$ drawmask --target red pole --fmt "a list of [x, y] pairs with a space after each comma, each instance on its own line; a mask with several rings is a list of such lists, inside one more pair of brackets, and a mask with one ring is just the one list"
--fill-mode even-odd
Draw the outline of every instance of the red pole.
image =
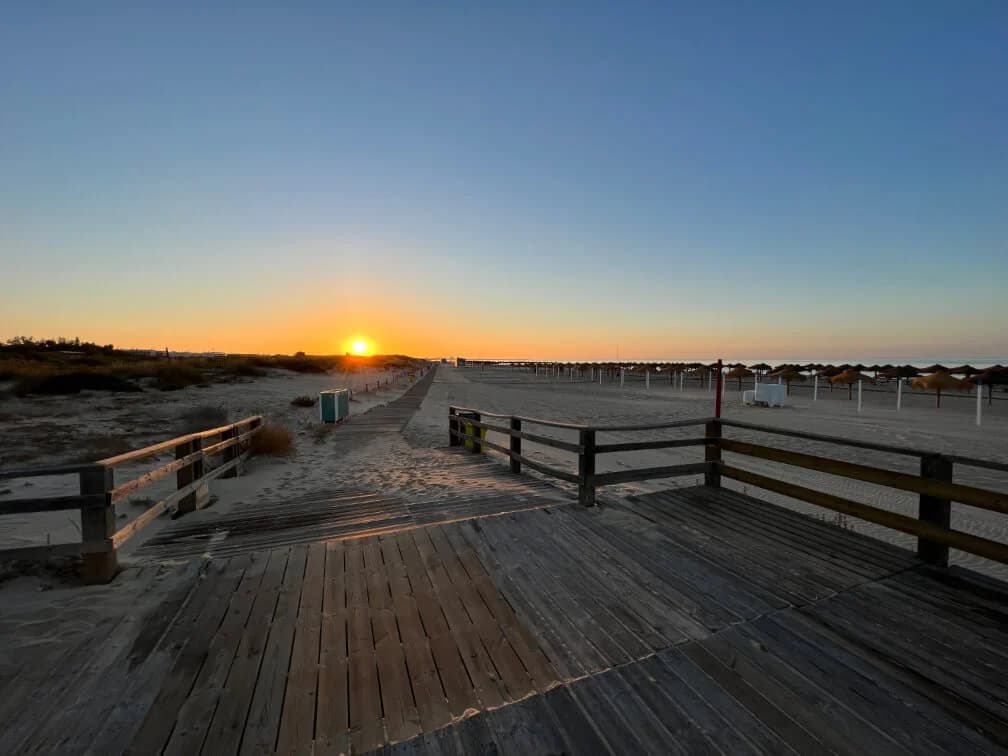
[[717, 372], [715, 404], [715, 418], [721, 418], [722, 391], [722, 383], [723, 379], [722, 372], [722, 361], [720, 358], [717, 362]]

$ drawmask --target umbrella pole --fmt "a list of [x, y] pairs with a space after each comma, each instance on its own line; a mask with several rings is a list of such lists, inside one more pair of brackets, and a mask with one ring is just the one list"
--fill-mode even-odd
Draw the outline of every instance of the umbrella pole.
[[814, 388], [813, 401], [817, 401], [818, 387], [818, 375], [817, 375], [815, 376], [814, 377]]
[[977, 395], [976, 418], [976, 424], [978, 427], [981, 426], [982, 405], [982, 384], [977, 384]]
[[858, 405], [857, 409], [858, 413], [861, 413], [862, 405], [862, 382], [860, 379], [858, 382], [859, 393], [858, 394]]
[[936, 408], [940, 409], [941, 392], [941, 388], [939, 387], [938, 386], [936, 393]]
[[896, 408], [898, 412], [901, 407], [902, 377], [898, 378], [897, 391], [897, 399]]

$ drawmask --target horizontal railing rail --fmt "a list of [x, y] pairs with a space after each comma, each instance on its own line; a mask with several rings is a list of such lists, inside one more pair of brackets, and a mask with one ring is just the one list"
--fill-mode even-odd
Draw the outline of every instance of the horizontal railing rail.
[[[92, 463], [5, 470], [0, 471], [0, 479], [28, 478], [46, 476], [75, 475], [79, 478], [79, 494], [0, 501], [0, 515], [69, 510], [79, 510], [81, 515], [81, 542], [0, 550], [0, 559], [38, 559], [52, 556], [83, 555], [83, 576], [86, 582], [108, 582], [118, 569], [117, 549], [128, 539], [163, 513], [172, 510], [182, 513], [201, 508], [208, 502], [207, 482], [216, 478], [235, 476], [250, 453], [251, 441], [262, 425], [262, 417], [255, 415], [231, 424], [180, 436]], [[150, 506], [140, 515], [120, 528], [116, 528], [115, 506], [132, 494], [172, 473], [176, 474], [176, 491]], [[175, 459], [118, 485], [114, 485], [115, 467], [147, 460], [169, 451], [174, 451]], [[214, 468], [207, 470], [207, 460], [218, 456], [223, 458]]]
[[[1008, 513], [1008, 493], [955, 482], [953, 478], [955, 464], [1008, 473], [1008, 463], [908, 447], [859, 440], [724, 419], [704, 418], [635, 425], [596, 425], [574, 424], [487, 412], [471, 408], [455, 407], [449, 408], [449, 441], [452, 446], [466, 445], [474, 454], [489, 448], [509, 456], [512, 471], [520, 472], [523, 465], [578, 486], [580, 504], [593, 505], [597, 487], [630, 482], [702, 474], [705, 486], [718, 487], [724, 477], [918, 537], [917, 556], [938, 565], [947, 565], [950, 547], [1002, 563], [1008, 563], [1008, 544], [951, 528], [951, 506], [953, 502], [1004, 515]], [[722, 460], [723, 452], [917, 494], [919, 499], [916, 518], [728, 464]], [[919, 475], [841, 459], [724, 437], [725, 430], [743, 430], [920, 459]], [[690, 447], [704, 446], [704, 461], [601, 473], [596, 472], [596, 459], [599, 454], [622, 453]], [[706, 427], [703, 437], [597, 443], [597, 433], [649, 431], [698, 426]], [[577, 473], [563, 470], [530, 458], [521, 451], [524, 440], [571, 453], [577, 456]], [[577, 443], [527, 432], [526, 423], [578, 432]], [[486, 439], [484, 430], [508, 436], [507, 447]], [[487, 417], [508, 419], [508, 425], [484, 422]]]
[[[621, 483], [710, 473], [710, 466], [704, 462], [601, 473], [596, 472], [596, 455], [627, 451], [656, 450], [707, 445], [708, 437], [681, 438], [601, 444], [597, 443], [597, 434], [601, 432], [627, 433], [682, 428], [711, 424], [710, 418], [658, 422], [645, 424], [622, 424], [595, 426], [488, 412], [474, 408], [453, 406], [449, 410], [449, 445], [455, 446], [465, 445], [475, 453], [488, 449], [502, 453], [510, 459], [511, 471], [519, 473], [524, 465], [548, 476], [578, 485], [580, 503], [587, 505], [595, 503], [596, 488]], [[577, 472], [570, 472], [528, 457], [522, 450], [523, 440], [577, 455]], [[578, 432], [578, 442], [559, 439], [526, 431], [527, 424]], [[509, 443], [506, 447], [486, 439], [484, 431], [494, 432], [509, 437]], [[509, 425], [486, 423], [484, 418], [507, 419]]]

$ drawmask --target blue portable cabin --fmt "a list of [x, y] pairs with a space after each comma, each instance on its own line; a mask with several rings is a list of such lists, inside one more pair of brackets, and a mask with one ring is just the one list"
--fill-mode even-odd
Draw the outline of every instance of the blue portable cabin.
[[349, 395], [349, 389], [342, 389], [334, 389], [320, 392], [319, 399], [320, 417], [321, 423], [338, 423], [350, 418]]

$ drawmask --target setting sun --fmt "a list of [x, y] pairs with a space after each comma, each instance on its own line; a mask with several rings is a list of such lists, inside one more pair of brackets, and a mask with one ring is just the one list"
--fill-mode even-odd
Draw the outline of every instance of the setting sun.
[[352, 350], [354, 354], [361, 355], [365, 355], [368, 351], [368, 345], [366, 341], [358, 339], [353, 341], [352, 346]]

